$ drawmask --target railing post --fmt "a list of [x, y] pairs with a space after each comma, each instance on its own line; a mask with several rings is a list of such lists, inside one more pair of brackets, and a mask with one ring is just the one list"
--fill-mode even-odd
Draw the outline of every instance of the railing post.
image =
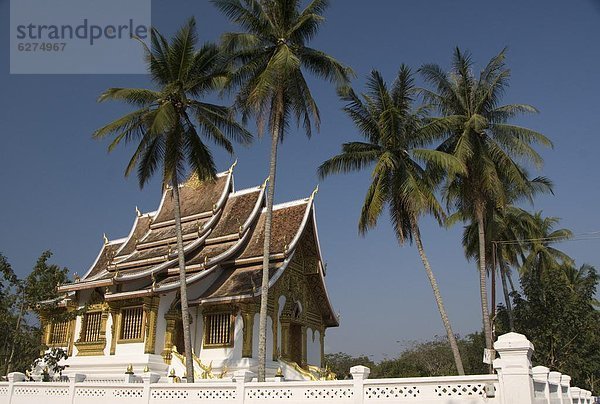
[[575, 404], [580, 404], [581, 402], [580, 398], [581, 396], [581, 389], [577, 387], [572, 387], [571, 390], [572, 403]]
[[570, 390], [570, 385], [571, 377], [568, 375], [563, 375], [562, 374], [560, 383], [561, 387], [561, 396], [564, 404], [572, 404], [572, 400]]
[[561, 379], [562, 375], [560, 372], [555, 371], [551, 371], [548, 378], [550, 387], [550, 398], [552, 404], [563, 404], [562, 393]]
[[12, 399], [14, 391], [14, 383], [19, 382], [25, 381], [26, 377], [26, 375], [20, 372], [12, 372], [7, 375], [7, 379], [9, 383], [8, 402], [8, 404], [12, 403]]
[[499, 353], [500, 358], [494, 360], [493, 365], [498, 374], [499, 381], [500, 399], [503, 404], [532, 404], [534, 395], [531, 364], [531, 356], [534, 350], [533, 344], [522, 334], [512, 332], [500, 336], [494, 344], [494, 349]]
[[363, 404], [364, 398], [364, 380], [368, 379], [370, 372], [369, 368], [361, 365], [350, 367], [350, 374], [352, 375], [353, 381], [354, 392], [355, 400], [355, 404]]
[[143, 394], [146, 402], [149, 403], [150, 401], [150, 392], [151, 384], [156, 383], [160, 380], [160, 375], [156, 373], [150, 372], [144, 372], [141, 376], [144, 385]]
[[537, 366], [532, 369], [532, 373], [534, 382], [534, 397], [536, 394], [536, 384], [543, 385], [543, 396], [547, 404], [550, 404], [550, 400], [548, 380], [549, 368], [542, 366]]
[[245, 400], [245, 384], [251, 381], [254, 376], [253, 372], [246, 370], [239, 370], [234, 372], [233, 379], [236, 384], [236, 391], [237, 401], [239, 404], [243, 404]]
[[75, 395], [76, 383], [79, 383], [85, 380], [85, 374], [75, 373], [70, 373], [66, 375], [68, 377], [69, 381], [69, 391], [70, 403], [73, 404], [75, 401]]

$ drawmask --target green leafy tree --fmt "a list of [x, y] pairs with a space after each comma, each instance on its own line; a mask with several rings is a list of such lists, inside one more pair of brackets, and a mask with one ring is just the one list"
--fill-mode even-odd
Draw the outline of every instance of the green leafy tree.
[[485, 228], [486, 206], [504, 207], [509, 201], [507, 188], [523, 189], [527, 187], [527, 176], [517, 160], [533, 162], [538, 168], [543, 162], [542, 157], [533, 148], [532, 144], [552, 145], [549, 139], [536, 131], [509, 123], [511, 119], [521, 114], [538, 112], [535, 108], [526, 104], [501, 105], [501, 99], [508, 85], [510, 71], [505, 64], [505, 49], [491, 59], [478, 76], [475, 75], [471, 56], [457, 48], [453, 55], [451, 71], [447, 72], [437, 64], [426, 64], [419, 69], [424, 78], [434, 89], [422, 89], [426, 100], [434, 105], [442, 116], [436, 120], [444, 129], [443, 133], [444, 139], [438, 149], [454, 156], [466, 166], [466, 172], [448, 177], [445, 187], [448, 204], [471, 218], [478, 226], [478, 261], [483, 329], [486, 337], [486, 348], [492, 349], [492, 333], [488, 306]]
[[[393, 378], [398, 377], [425, 377], [446, 376], [456, 374], [456, 370], [451, 349], [450, 350], [445, 338], [436, 337], [426, 341], [412, 341], [405, 350], [403, 350], [397, 358], [386, 359], [377, 364], [375, 370], [377, 377]], [[485, 369], [481, 361], [481, 353], [484, 346], [483, 334], [471, 334], [463, 338], [459, 338], [458, 342], [462, 356], [466, 374], [478, 374], [485, 373]]]
[[110, 88], [100, 96], [99, 101], [121, 101], [134, 106], [136, 110], [110, 123], [94, 132], [93, 137], [100, 139], [113, 134], [114, 138], [109, 147], [109, 152], [122, 142], [137, 142], [138, 146], [125, 170], [126, 177], [136, 169], [140, 187], [144, 186], [157, 170], [161, 170], [163, 186], [171, 186], [174, 202], [174, 212], [179, 266], [181, 307], [188, 382], [194, 379], [189, 322], [184, 253], [181, 226], [179, 187], [188, 168], [202, 181], [214, 180], [216, 172], [215, 163], [209, 148], [202, 142], [201, 135], [233, 154], [232, 140], [246, 144], [252, 140], [249, 132], [236, 122], [230, 110], [226, 107], [205, 102], [204, 98], [221, 88], [229, 73], [222, 61], [220, 50], [216, 45], [209, 43], [197, 48], [198, 41], [194, 19], [190, 19], [169, 41], [154, 28], [151, 32], [152, 48], [145, 47], [148, 70], [156, 89], [134, 88]]
[[600, 386], [597, 382], [600, 378], [600, 312], [594, 308], [593, 303], [599, 280], [596, 270], [591, 265], [584, 265], [578, 268], [570, 264], [548, 265], [544, 261], [539, 265], [533, 267], [521, 275], [522, 294], [518, 293], [514, 294], [514, 305], [515, 327], [517, 331], [526, 335], [534, 345], [533, 361], [535, 365], [543, 365], [571, 376], [573, 385], [590, 388], [596, 395], [600, 393]]
[[300, 9], [300, 0], [213, 0], [214, 4], [234, 23], [240, 27], [243, 32], [225, 33], [222, 38], [222, 45], [230, 55], [230, 60], [236, 69], [230, 84], [237, 89], [235, 105], [240, 110], [245, 121], [255, 115], [260, 134], [267, 128], [271, 137], [271, 146], [264, 234], [263, 269], [259, 323], [258, 366], [258, 380], [265, 381], [266, 335], [270, 248], [272, 213], [275, 190], [278, 146], [294, 120], [302, 124], [307, 136], [311, 136], [313, 124], [318, 130], [320, 123], [319, 111], [305, 78], [306, 72], [339, 85], [345, 85], [348, 81], [351, 71], [332, 57], [321, 51], [312, 48], [307, 45], [316, 35], [324, 20], [323, 14], [329, 5], [329, 0], [312, 0], [304, 9]]
[[338, 380], [351, 379], [350, 370], [351, 367], [359, 365], [366, 366], [373, 370], [376, 366], [374, 362], [366, 355], [352, 356], [342, 352], [336, 352], [338, 353], [325, 354], [325, 365], [334, 373], [335, 373]]
[[457, 158], [443, 152], [424, 148], [431, 140], [436, 124], [424, 124], [425, 109], [412, 110], [413, 98], [416, 93], [409, 67], [402, 66], [391, 88], [387, 86], [380, 73], [373, 70], [366, 83], [367, 91], [360, 97], [351, 89], [342, 90], [341, 97], [346, 104], [344, 110], [366, 141], [345, 143], [340, 154], [329, 159], [320, 166], [318, 172], [321, 178], [333, 174], [357, 171], [373, 166], [372, 181], [366, 195], [359, 221], [359, 232], [363, 234], [375, 226], [385, 207], [387, 206], [398, 241], [402, 244], [414, 240], [433, 291], [434, 297], [454, 356], [456, 368], [459, 374], [464, 374], [459, 349], [446, 312], [438, 285], [425, 252], [418, 223], [420, 217], [431, 213], [441, 224], [446, 215], [435, 197], [435, 189], [425, 172], [424, 163], [454, 173], [465, 169]]
[[9, 287], [3, 287], [4, 296], [1, 308], [2, 323], [7, 325], [1, 329], [6, 342], [3, 349], [4, 356], [3, 369], [6, 375], [15, 369], [24, 371], [38, 355], [41, 349], [40, 341], [41, 331], [35, 315], [41, 302], [59, 298], [56, 288], [59, 284], [66, 283], [68, 278], [68, 269], [59, 266], [48, 262], [52, 255], [51, 251], [45, 251], [38, 259], [31, 273], [19, 280], [4, 257], [0, 257], [0, 264], [5, 280], [8, 280]]

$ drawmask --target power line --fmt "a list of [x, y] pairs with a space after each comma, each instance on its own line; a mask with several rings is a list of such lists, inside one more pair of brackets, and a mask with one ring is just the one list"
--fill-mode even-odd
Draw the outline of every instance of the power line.
[[587, 232], [576, 234], [571, 237], [567, 237], [563, 235], [559, 236], [525, 239], [503, 240], [493, 240], [492, 243], [498, 245], [510, 245], [527, 243], [530, 244], [537, 242], [552, 242], [556, 243], [561, 242], [577, 241], [590, 240], [600, 239], [600, 231], [590, 231], [592, 232]]

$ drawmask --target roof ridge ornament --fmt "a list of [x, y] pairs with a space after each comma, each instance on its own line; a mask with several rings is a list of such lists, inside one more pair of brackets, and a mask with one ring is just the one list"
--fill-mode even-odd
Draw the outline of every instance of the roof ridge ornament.
[[264, 181], [262, 185], [261, 184], [261, 189], [267, 188], [266, 187], [267, 183], [270, 181], [270, 176], [268, 176]]
[[103, 233], [103, 237], [104, 245], [108, 245], [109, 243], [108, 237], [107, 237], [106, 233]]
[[319, 186], [318, 183], [316, 187], [313, 191], [310, 197], [311, 200], [314, 199], [319, 190]]
[[228, 172], [230, 175], [233, 171], [233, 170], [237, 164], [238, 162], [238, 160], [236, 159], [229, 169]]
[[139, 209], [137, 205], [135, 208], [135, 209], [137, 216], [137, 217], [141, 217], [142, 215], [141, 211]]

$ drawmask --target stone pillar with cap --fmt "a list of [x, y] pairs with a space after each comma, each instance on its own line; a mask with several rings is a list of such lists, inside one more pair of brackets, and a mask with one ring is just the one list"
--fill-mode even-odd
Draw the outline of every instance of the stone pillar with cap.
[[531, 363], [531, 356], [534, 350], [533, 344], [522, 334], [512, 332], [500, 336], [494, 344], [494, 348], [501, 358], [493, 360], [493, 365], [498, 374], [500, 395], [501, 404], [530, 404], [533, 400], [534, 392]]
[[562, 373], [555, 371], [550, 371], [548, 377], [550, 396], [551, 402], [559, 404], [563, 404], [562, 395], [562, 390], [561, 381]]
[[548, 367], [542, 366], [533, 367], [532, 372], [534, 383], [534, 395], [537, 397], [543, 397], [546, 403], [550, 404], [549, 388], [548, 383], [548, 375], [550, 371]]
[[568, 375], [563, 374], [561, 377], [560, 383], [561, 387], [561, 396], [563, 403], [568, 404], [566, 403], [571, 404], [572, 402], [570, 390], [570, 385], [571, 377]]
[[361, 365], [350, 367], [350, 373], [353, 379], [354, 395], [354, 402], [357, 404], [362, 404], [364, 399], [364, 380], [368, 379], [370, 372], [369, 368]]

